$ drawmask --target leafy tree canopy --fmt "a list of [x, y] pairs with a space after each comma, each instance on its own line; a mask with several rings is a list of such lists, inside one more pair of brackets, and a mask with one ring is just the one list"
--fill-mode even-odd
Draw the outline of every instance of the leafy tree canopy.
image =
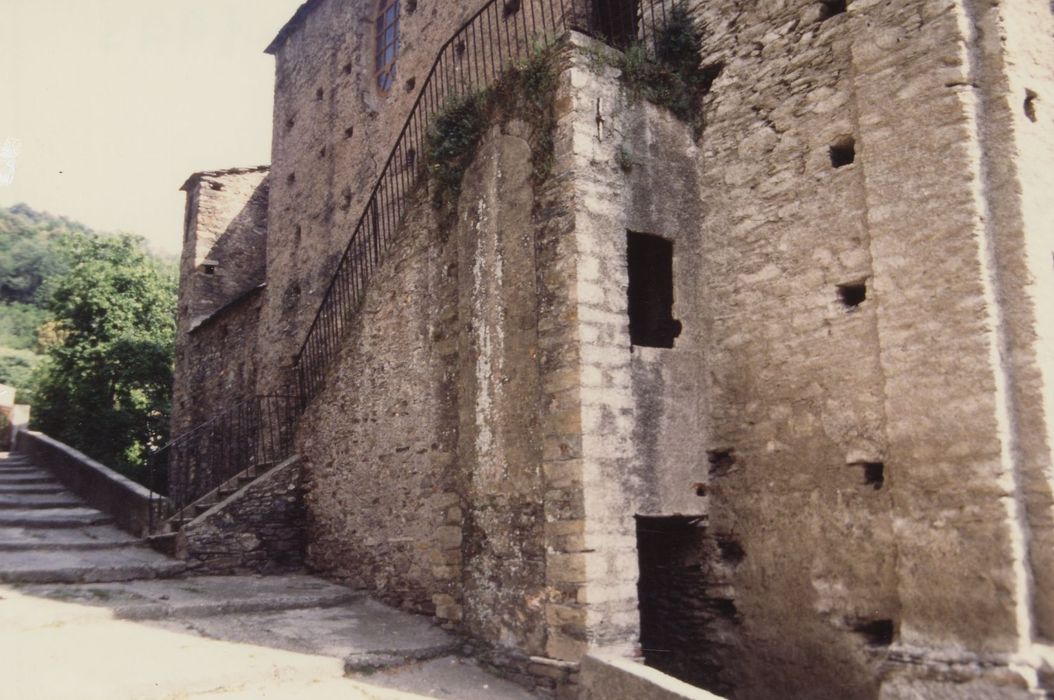
[[167, 433], [170, 399], [175, 328], [176, 282], [172, 267], [146, 254], [142, 240], [132, 236], [102, 236], [87, 234], [61, 237], [58, 246], [68, 272], [54, 282], [48, 307], [54, 322], [42, 327], [38, 335], [49, 345], [46, 359], [35, 372], [34, 426], [135, 479], [144, 476], [137, 471], [146, 451], [164, 441]]
[[91, 229], [67, 219], [36, 211], [22, 203], [7, 209], [0, 209], [0, 303], [24, 303], [43, 308], [47, 306], [49, 293], [47, 282], [61, 277], [66, 268], [66, 262], [59, 248], [62, 240], [69, 235], [92, 235]]

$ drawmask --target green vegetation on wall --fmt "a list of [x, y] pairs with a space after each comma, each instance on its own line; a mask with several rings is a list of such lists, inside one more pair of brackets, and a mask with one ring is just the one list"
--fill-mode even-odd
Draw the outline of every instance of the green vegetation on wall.
[[439, 210], [449, 210], [456, 206], [464, 173], [471, 163], [488, 125], [505, 123], [512, 119], [521, 119], [530, 129], [534, 178], [538, 183], [548, 177], [553, 161], [553, 134], [555, 126], [553, 103], [557, 83], [556, 54], [551, 47], [540, 45], [534, 47], [529, 58], [509, 66], [500, 80], [489, 88], [449, 102], [435, 119], [427, 135], [428, 156], [427, 163], [432, 182], [433, 205]]
[[600, 51], [591, 56], [594, 68], [599, 69], [608, 64], [620, 69], [622, 82], [631, 98], [645, 100], [668, 109], [676, 116], [696, 129], [697, 135], [701, 132], [703, 115], [702, 100], [723, 68], [722, 64], [702, 65], [702, 39], [686, 3], [675, 4], [666, 22], [656, 33], [652, 51], [648, 45], [637, 43], [612, 57]]

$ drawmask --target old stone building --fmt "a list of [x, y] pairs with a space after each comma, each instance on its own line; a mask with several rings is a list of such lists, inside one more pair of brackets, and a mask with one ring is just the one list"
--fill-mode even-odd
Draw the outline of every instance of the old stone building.
[[[508, 675], [563, 697], [614, 698], [601, 664], [587, 675], [587, 653], [623, 654], [729, 698], [1034, 698], [1050, 688], [1054, 610], [1054, 205], [1054, 8], [1045, 0], [353, 0], [309, 0], [267, 48], [277, 62], [271, 166], [198, 174], [190, 178], [181, 288], [174, 435], [212, 419], [233, 462], [288, 471], [264, 480], [285, 495], [282, 523], [301, 529], [306, 565], [457, 629]], [[691, 18], [694, 82], [634, 83], [643, 63], [667, 60], [678, 6]], [[171, 496], [182, 504], [205, 493], [186, 486], [215, 468], [196, 443], [208, 429], [176, 441], [196, 457], [171, 460]], [[254, 397], [279, 397], [296, 405], [277, 430], [288, 450], [264, 450], [267, 411], [230, 413]], [[234, 541], [266, 544], [266, 510], [235, 508], [222, 525]], [[439, 154], [462, 126], [466, 133], [454, 184]], [[669, 97], [689, 84], [688, 110]]]

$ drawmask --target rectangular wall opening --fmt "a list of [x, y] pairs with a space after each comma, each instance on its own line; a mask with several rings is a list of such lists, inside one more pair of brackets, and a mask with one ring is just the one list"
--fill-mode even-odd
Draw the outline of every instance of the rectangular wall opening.
[[628, 308], [631, 341], [633, 345], [664, 348], [673, 348], [675, 338], [679, 336], [682, 328], [680, 322], [673, 319], [672, 312], [674, 298], [673, 289], [673, 243], [659, 236], [632, 232], [627, 232], [628, 294]]
[[640, 575], [638, 586], [641, 637], [640, 642], [646, 665], [698, 687], [720, 694], [728, 694], [734, 689], [721, 678], [722, 630], [735, 623], [738, 615], [734, 601], [712, 592], [728, 589], [712, 580], [710, 560], [720, 556], [712, 539], [707, 537], [705, 516], [668, 515], [652, 516], [637, 515], [637, 541]]

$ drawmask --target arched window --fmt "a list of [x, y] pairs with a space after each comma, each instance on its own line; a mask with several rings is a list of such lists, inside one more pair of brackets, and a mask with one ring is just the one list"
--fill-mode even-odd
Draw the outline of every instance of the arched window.
[[394, 84], [396, 77], [396, 61], [399, 51], [399, 10], [400, 0], [378, 0], [376, 20], [376, 39], [375, 70], [378, 89], [384, 93], [388, 93]]

